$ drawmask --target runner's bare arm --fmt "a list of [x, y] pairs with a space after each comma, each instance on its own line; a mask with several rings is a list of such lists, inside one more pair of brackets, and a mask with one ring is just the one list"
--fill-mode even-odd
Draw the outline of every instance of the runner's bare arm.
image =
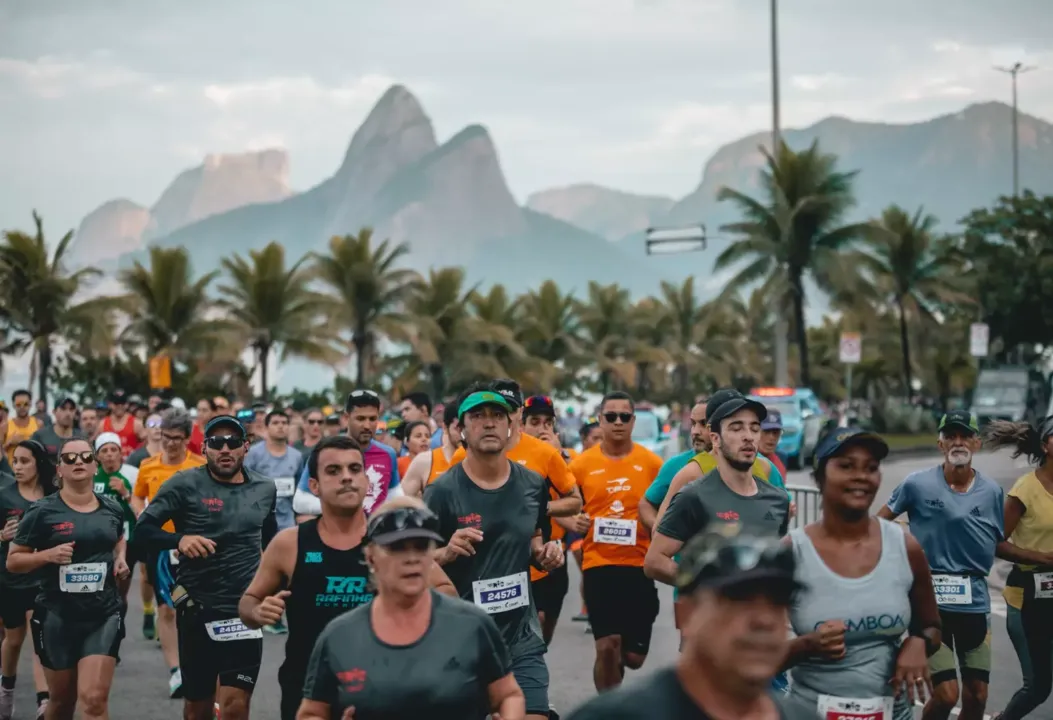
[[456, 588], [440, 565], [436, 561], [432, 566], [429, 572], [428, 582], [430, 587], [442, 594], [452, 597], [459, 597]]
[[942, 641], [942, 624], [928, 561], [920, 544], [909, 532], [904, 531], [908, 558], [914, 579], [910, 592], [911, 611], [912, 615], [910, 635], [926, 640], [926, 654], [930, 657], [939, 649]]
[[547, 511], [549, 516], [556, 517], [568, 517], [577, 514], [580, 510], [582, 506], [582, 499], [578, 489], [575, 485], [568, 493], [564, 494], [558, 499], [549, 501]]
[[644, 570], [646, 575], [651, 578], [670, 585], [674, 584], [679, 564], [672, 557], [677, 554], [683, 546], [683, 542], [663, 535], [656, 530], [652, 532], [651, 542], [645, 558]]
[[10, 572], [20, 574], [32, 572], [54, 561], [52, 552], [54, 548], [37, 552], [32, 548], [25, 546], [9, 543], [6, 567]]
[[997, 545], [996, 556], [1001, 559], [1016, 563], [1047, 565], [1053, 564], [1053, 554], [1024, 549], [1017, 546], [1008, 540], [1013, 534], [1019, 522], [1026, 512], [1026, 506], [1016, 497], [1009, 495], [1004, 498], [1004, 539]]
[[328, 720], [332, 717], [331, 708], [328, 703], [321, 702], [304, 698], [297, 712], [296, 720]]
[[410, 463], [405, 476], [401, 480], [400, 485], [404, 495], [411, 497], [422, 497], [427, 478], [431, 469], [432, 455], [430, 451], [421, 453], [414, 457]]
[[142, 421], [137, 418], [133, 418], [134, 422], [133, 427], [138, 440], [142, 441], [146, 439], [146, 434], [145, 427]]
[[294, 527], [280, 531], [269, 544], [264, 552], [258, 569], [252, 581], [239, 601], [239, 615], [244, 623], [251, 628], [260, 628], [267, 624], [259, 620], [255, 612], [265, 598], [279, 592], [292, 573], [297, 549], [298, 529]]
[[688, 462], [674, 477], [659, 509], [652, 527], [657, 528], [666, 512], [671, 500], [684, 486], [693, 481], [702, 477], [703, 473], [701, 467], [695, 462]]
[[638, 505], [638, 510], [639, 520], [652, 535], [656, 525], [658, 510], [645, 498], [641, 498]]
[[899, 516], [890, 509], [887, 505], [883, 505], [877, 513], [877, 517], [889, 521], [893, 521]]
[[508, 718], [525, 718], [526, 706], [525, 696], [517, 683], [513, 674], [509, 673], [503, 677], [489, 684], [487, 690], [493, 717]]

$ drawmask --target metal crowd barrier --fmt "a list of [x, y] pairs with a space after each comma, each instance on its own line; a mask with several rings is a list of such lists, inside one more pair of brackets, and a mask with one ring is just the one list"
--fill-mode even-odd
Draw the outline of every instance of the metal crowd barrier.
[[793, 485], [787, 485], [786, 488], [797, 507], [796, 516], [790, 520], [790, 529], [801, 527], [818, 520], [821, 512], [821, 498], [819, 489], [813, 486]]

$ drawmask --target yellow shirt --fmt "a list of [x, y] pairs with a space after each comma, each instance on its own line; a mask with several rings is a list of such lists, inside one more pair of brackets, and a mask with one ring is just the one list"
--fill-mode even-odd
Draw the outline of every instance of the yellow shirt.
[[[23, 428], [16, 426], [14, 417], [8, 420], [6, 435], [4, 439], [4, 446], [17, 434], [21, 434], [24, 439], [30, 439], [32, 435], [40, 429], [40, 425], [34, 416], [28, 416], [28, 425]], [[13, 447], [7, 451], [8, 462], [13, 463], [13, 455], [14, 449]]]
[[[1023, 549], [1041, 552], [1053, 552], [1053, 496], [1043, 486], [1033, 471], [1018, 479], [1008, 494], [1021, 502], [1026, 509], [1009, 540], [1013, 544]], [[1023, 589], [1016, 587], [1006, 587], [1002, 594], [1009, 605], [1018, 608], [1023, 604]], [[1034, 565], [1020, 565], [1021, 569], [1028, 570], [1034, 569]]]
[[[753, 464], [751, 471], [752, 475], [765, 481], [770, 483], [771, 463], [758, 455]], [[691, 459], [698, 464], [703, 473], [707, 474], [717, 468], [717, 461], [711, 452], [701, 452]]]
[[[177, 465], [164, 464], [162, 454], [155, 455], [143, 461], [140, 466], [137, 480], [134, 491], [135, 496], [149, 501], [155, 497], [162, 484], [179, 471], [190, 469], [206, 464], [205, 458], [189, 452], [183, 462]], [[174, 524], [169, 521], [162, 526], [167, 532], [175, 532]]]

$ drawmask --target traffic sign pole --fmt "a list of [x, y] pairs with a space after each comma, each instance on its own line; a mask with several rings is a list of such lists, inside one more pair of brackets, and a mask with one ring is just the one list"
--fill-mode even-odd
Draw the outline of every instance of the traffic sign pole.
[[861, 361], [861, 334], [853, 332], [842, 332], [840, 339], [840, 360], [845, 366], [845, 382], [847, 401], [850, 404], [852, 400], [852, 376], [853, 366]]

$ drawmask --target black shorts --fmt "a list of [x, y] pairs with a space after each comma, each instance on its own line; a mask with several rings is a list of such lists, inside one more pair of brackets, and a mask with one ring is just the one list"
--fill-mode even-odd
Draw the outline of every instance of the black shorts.
[[34, 608], [31, 628], [34, 648], [43, 668], [55, 671], [74, 670], [81, 659], [92, 656], [106, 656], [116, 658], [124, 635], [124, 626], [120, 613], [116, 612], [100, 620], [76, 620], [64, 619], [38, 605]]
[[[184, 608], [178, 608], [176, 612], [180, 666], [184, 699], [191, 701], [203, 701], [215, 696], [217, 680], [220, 686], [239, 688], [251, 694], [255, 687], [261, 668], [263, 646], [262, 633], [258, 631], [253, 632], [254, 637], [243, 639], [228, 639], [219, 631], [222, 626], [212, 623], [232, 623], [237, 619], [234, 613], [221, 614], [202, 608]], [[223, 639], [213, 639], [213, 635]]]
[[38, 588], [19, 589], [15, 588], [0, 587], [0, 620], [4, 628], [16, 628], [25, 627], [26, 621], [26, 614], [33, 609], [39, 590]]
[[589, 614], [589, 620], [595, 640], [612, 635], [621, 635], [623, 652], [646, 655], [649, 649], [653, 626], [659, 610], [659, 600], [655, 582], [645, 575], [642, 567], [628, 567], [608, 565], [588, 569], [583, 572], [584, 598]]
[[303, 697], [303, 689], [305, 680], [306, 662], [296, 664], [295, 668], [290, 668], [290, 661], [288, 657], [278, 671], [278, 682], [281, 693], [280, 710], [280, 720], [296, 720], [296, 716]]
[[550, 572], [545, 576], [531, 583], [531, 590], [536, 608], [539, 613], [545, 613], [547, 618], [558, 618], [562, 608], [563, 600], [568, 591], [569, 583], [569, 577], [566, 563], [560, 567]]

